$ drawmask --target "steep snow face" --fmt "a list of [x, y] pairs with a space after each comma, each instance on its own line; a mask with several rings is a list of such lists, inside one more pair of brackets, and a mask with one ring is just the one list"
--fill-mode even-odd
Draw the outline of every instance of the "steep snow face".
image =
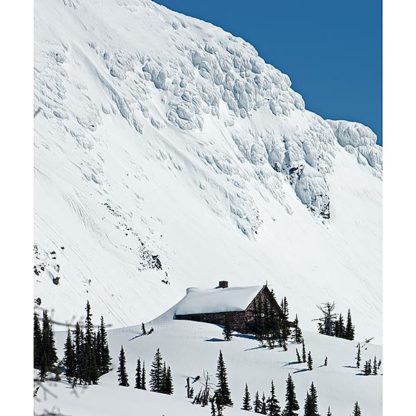
[[359, 332], [381, 335], [381, 152], [370, 129], [357, 124], [328, 121], [306, 110], [301, 96], [291, 89], [289, 77], [264, 62], [251, 45], [209, 24], [174, 13], [149, 1], [119, 0], [98, 1], [46, 0], [35, 4], [35, 235], [36, 251], [35, 294], [45, 307], [52, 308], [64, 320], [81, 310], [88, 297], [98, 313], [103, 313], [116, 325], [131, 324], [157, 316], [182, 297], [187, 286], [211, 287], [223, 277], [236, 286], [263, 284], [267, 280], [279, 298], [285, 295], [307, 327], [318, 303], [334, 299], [343, 313], [350, 307]]

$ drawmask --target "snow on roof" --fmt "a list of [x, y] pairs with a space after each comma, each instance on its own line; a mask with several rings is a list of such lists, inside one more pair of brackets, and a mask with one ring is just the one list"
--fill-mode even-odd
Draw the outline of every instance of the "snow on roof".
[[207, 313], [227, 312], [236, 311], [244, 311], [250, 303], [259, 292], [263, 286], [251, 286], [247, 287], [239, 287], [223, 288], [209, 289], [189, 288], [187, 291], [187, 295], [178, 303], [176, 310], [176, 315], [183, 315]]

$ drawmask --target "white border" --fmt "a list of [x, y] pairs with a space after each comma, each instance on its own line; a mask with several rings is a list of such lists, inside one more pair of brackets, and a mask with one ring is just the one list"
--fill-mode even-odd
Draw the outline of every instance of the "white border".
[[[0, 354], [3, 364], [0, 378], [2, 397], [2, 414], [12, 408], [14, 414], [33, 414], [32, 397], [32, 307], [33, 303], [32, 276], [33, 148], [32, 68], [33, 64], [33, 3], [22, 1], [7, 1], [0, 4], [1, 25], [0, 79], [2, 86], [0, 98], [1, 129], [0, 166], [1, 190], [0, 214], [1, 222], [1, 310], [2, 316]], [[383, 13], [384, 59], [384, 120], [383, 127], [385, 168], [384, 187], [384, 332], [385, 336], [384, 415], [409, 414], [414, 391], [415, 360], [414, 356], [416, 327], [414, 323], [415, 289], [415, 273], [413, 263], [416, 254], [414, 236], [416, 229], [415, 173], [416, 141], [414, 124], [416, 120], [415, 90], [416, 62], [414, 50], [416, 6], [413, 1], [385, 0]]]

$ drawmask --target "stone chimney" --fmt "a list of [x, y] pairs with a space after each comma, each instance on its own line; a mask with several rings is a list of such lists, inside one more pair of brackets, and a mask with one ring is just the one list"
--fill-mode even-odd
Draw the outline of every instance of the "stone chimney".
[[228, 281], [219, 281], [218, 287], [216, 288], [228, 288]]

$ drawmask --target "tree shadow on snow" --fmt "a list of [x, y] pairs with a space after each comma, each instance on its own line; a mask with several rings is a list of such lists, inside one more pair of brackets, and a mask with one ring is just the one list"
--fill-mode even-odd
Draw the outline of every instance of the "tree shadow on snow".
[[237, 338], [242, 338], [246, 339], [255, 340], [255, 336], [253, 335], [247, 334], [243, 334], [237, 333], [232, 335]]
[[204, 341], [209, 342], [225, 342], [225, 340], [224, 339], [216, 338], [215, 337], [213, 338], [207, 339]]
[[301, 369], [294, 371], [294, 374], [303, 372], [310, 371], [308, 368], [304, 368], [306, 369]]

